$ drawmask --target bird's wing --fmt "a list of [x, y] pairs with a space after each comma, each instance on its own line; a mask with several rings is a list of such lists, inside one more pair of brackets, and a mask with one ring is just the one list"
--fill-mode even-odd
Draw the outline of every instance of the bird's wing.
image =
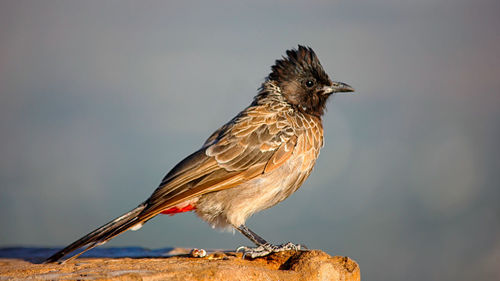
[[201, 149], [186, 158], [170, 171], [159, 186], [147, 201], [147, 207], [139, 217], [147, 220], [165, 209], [190, 199], [206, 193], [234, 187], [259, 175], [273, 171], [290, 158], [297, 143], [297, 134], [285, 116], [262, 106], [255, 106], [247, 109], [212, 135]]

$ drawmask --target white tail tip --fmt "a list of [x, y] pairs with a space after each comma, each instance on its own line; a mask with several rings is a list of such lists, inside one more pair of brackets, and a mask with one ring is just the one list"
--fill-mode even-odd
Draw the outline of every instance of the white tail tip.
[[140, 223], [135, 225], [129, 230], [135, 231], [139, 230], [143, 225], [144, 224]]

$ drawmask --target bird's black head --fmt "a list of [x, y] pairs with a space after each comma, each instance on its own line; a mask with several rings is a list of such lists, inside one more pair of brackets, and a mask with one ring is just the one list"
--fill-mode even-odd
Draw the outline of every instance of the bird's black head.
[[298, 49], [294, 49], [286, 51], [287, 57], [277, 60], [272, 68], [272, 72], [268, 75], [268, 81], [274, 81], [280, 89], [282, 94], [291, 105], [304, 112], [318, 116], [322, 115], [324, 111], [328, 97], [333, 93], [338, 92], [350, 92], [354, 91], [349, 85], [339, 82], [331, 81], [321, 65], [314, 51], [310, 48], [299, 45]]

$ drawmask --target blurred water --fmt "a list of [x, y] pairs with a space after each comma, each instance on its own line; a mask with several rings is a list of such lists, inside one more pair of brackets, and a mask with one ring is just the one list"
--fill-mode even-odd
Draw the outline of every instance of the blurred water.
[[[118, 258], [127, 257], [131, 258], [154, 257], [163, 257], [178, 254], [178, 252], [173, 252], [174, 248], [150, 249], [139, 247], [102, 247], [98, 248], [95, 248], [81, 255], [81, 257], [106, 258]], [[40, 262], [49, 257], [62, 248], [34, 247], [7, 247], [3, 248], [0, 248], [0, 258], [10, 258], [21, 259], [33, 262]]]

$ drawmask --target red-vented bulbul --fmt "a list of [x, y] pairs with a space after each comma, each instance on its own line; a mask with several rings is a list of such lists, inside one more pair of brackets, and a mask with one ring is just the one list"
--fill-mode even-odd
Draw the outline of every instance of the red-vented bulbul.
[[281, 245], [272, 245], [245, 226], [245, 220], [254, 213], [271, 207], [282, 201], [298, 189], [311, 172], [323, 143], [322, 117], [328, 99], [333, 93], [355, 91], [349, 85], [331, 80], [325, 72], [313, 50], [299, 45], [297, 49], [288, 50], [285, 57], [276, 61], [270, 73], [251, 104], [230, 121], [214, 132], [206, 141], [201, 148], [177, 164], [164, 178], [158, 187], [149, 198], [134, 209], [95, 230], [48, 258], [45, 262], [55, 262], [77, 249], [86, 247], [80, 254], [99, 245], [129, 229], [137, 230], [146, 222], [158, 214], [172, 214], [194, 210], [197, 215], [214, 227], [223, 228], [235, 228], [258, 246], [254, 248], [240, 247], [246, 254], [252, 257], [264, 256], [272, 252], [287, 250], [300, 250], [302, 245], [289, 243]]

